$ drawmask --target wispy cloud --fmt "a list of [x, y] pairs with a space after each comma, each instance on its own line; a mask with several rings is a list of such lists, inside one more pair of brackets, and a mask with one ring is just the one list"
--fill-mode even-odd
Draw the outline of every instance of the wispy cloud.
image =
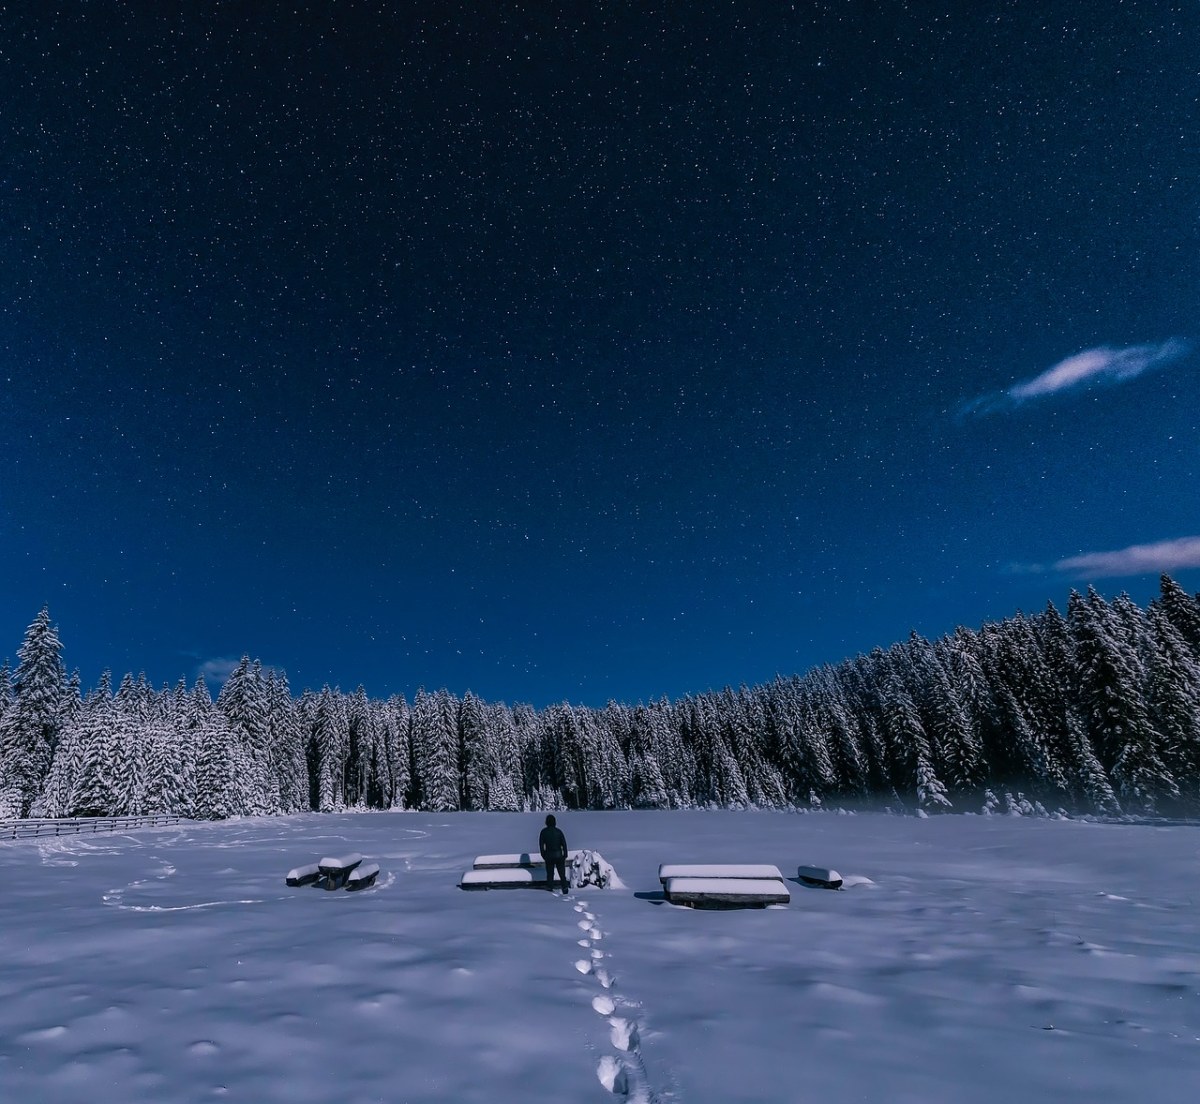
[[241, 658], [213, 657], [196, 666], [196, 674], [203, 677], [208, 685], [218, 687], [222, 686], [239, 663]]
[[1035, 377], [1015, 384], [1006, 390], [985, 395], [965, 404], [959, 415], [984, 414], [1014, 409], [1028, 401], [1092, 386], [1114, 384], [1133, 379], [1147, 372], [1183, 358], [1191, 352], [1191, 343], [1177, 337], [1156, 345], [1139, 345], [1120, 348], [1101, 346], [1083, 351], [1061, 361]]
[[1113, 551], [1088, 553], [1062, 559], [1053, 565], [1053, 569], [1060, 572], [1092, 578], [1167, 573], [1181, 569], [1200, 567], [1200, 535], [1148, 544], [1136, 545]]

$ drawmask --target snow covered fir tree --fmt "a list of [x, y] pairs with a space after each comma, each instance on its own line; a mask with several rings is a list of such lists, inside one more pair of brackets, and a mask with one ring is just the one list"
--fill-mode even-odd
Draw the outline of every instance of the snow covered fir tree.
[[60, 639], [46, 608], [29, 625], [14, 668], [0, 667], [0, 818], [170, 813], [208, 819], [354, 808], [506, 811], [570, 808], [785, 808], [873, 800], [932, 813], [951, 810], [1066, 811], [1102, 814], [1193, 813], [1200, 808], [1200, 600], [1163, 575], [1159, 596], [1143, 610], [1123, 594], [1109, 603], [1094, 590], [1070, 595], [1065, 617], [1053, 606], [929, 641], [915, 634], [901, 644], [760, 686], [598, 709], [559, 704], [541, 710], [426, 689], [381, 700], [328, 687], [294, 696], [285, 675], [244, 657], [213, 701], [204, 680], [156, 689], [143, 677], [124, 676], [115, 689], [108, 673], [88, 693], [64, 669]]

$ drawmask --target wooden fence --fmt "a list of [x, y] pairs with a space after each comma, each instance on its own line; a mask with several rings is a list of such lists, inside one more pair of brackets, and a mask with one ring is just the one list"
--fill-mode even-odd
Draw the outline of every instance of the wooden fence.
[[168, 826], [187, 822], [188, 818], [170, 814], [158, 815], [44, 819], [0, 820], [0, 840], [31, 838], [40, 836], [123, 831], [135, 829]]

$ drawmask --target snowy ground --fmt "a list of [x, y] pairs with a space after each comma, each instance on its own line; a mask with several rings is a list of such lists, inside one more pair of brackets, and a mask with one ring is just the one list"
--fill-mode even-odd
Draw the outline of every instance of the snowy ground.
[[[0, 1083], [3, 1099], [38, 1104], [122, 1104], [233, 1100], [255, 1103], [602, 1102], [625, 1080], [631, 1099], [692, 1102], [852, 1102], [1191, 1101], [1200, 1080], [1200, 828], [951, 816], [936, 818], [695, 812], [562, 814], [569, 845], [601, 851], [628, 888], [561, 896], [534, 890], [462, 892], [455, 883], [476, 854], [534, 847], [542, 817], [530, 814], [380, 814], [314, 815], [0, 844]], [[655, 871], [664, 862], [773, 862], [790, 878], [791, 906], [751, 911], [695, 911], [662, 903]], [[284, 887], [288, 868], [351, 849], [382, 863], [380, 884], [358, 894]], [[798, 863], [825, 866], [872, 880], [840, 892], [802, 888], [794, 879]]]

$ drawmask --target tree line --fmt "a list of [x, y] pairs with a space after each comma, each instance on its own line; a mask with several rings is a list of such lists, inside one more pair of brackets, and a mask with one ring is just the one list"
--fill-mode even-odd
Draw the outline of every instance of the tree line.
[[1054, 606], [928, 640], [917, 635], [884, 649], [762, 685], [629, 705], [612, 702], [600, 709], [558, 704], [540, 710], [436, 690], [380, 700], [326, 686], [293, 696], [285, 674], [244, 657], [213, 701], [204, 680], [158, 689], [128, 674], [114, 690], [109, 674], [84, 694], [78, 675], [66, 676], [59, 637], [45, 608], [28, 627], [15, 668], [0, 667], [0, 818], [172, 813], [207, 819], [354, 808], [507, 811], [557, 809], [783, 808], [874, 800], [930, 812], [996, 806], [995, 792], [1018, 793], [1021, 806], [1103, 814], [1193, 812], [1200, 806], [1200, 600], [1164, 574], [1158, 595], [1144, 610], [1124, 594], [1109, 602], [1093, 589], [1071, 593], [1065, 617]]

